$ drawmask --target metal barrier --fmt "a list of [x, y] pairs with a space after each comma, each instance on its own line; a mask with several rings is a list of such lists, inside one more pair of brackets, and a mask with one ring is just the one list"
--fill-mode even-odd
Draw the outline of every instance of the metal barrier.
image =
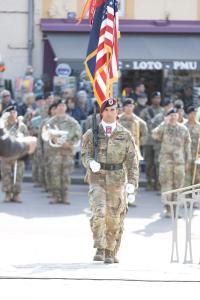
[[[171, 262], [179, 262], [178, 236], [178, 219], [180, 210], [180, 206], [184, 208], [185, 228], [185, 246], [184, 263], [193, 263], [192, 249], [191, 236], [191, 224], [193, 215], [194, 203], [200, 205], [200, 184], [196, 184], [182, 188], [176, 189], [162, 193], [162, 200], [165, 204], [170, 206], [171, 215], [172, 219], [172, 227], [173, 225], [172, 234], [172, 243], [171, 258]], [[177, 195], [176, 196], [177, 201], [170, 201], [167, 199], [169, 195], [173, 194]]]

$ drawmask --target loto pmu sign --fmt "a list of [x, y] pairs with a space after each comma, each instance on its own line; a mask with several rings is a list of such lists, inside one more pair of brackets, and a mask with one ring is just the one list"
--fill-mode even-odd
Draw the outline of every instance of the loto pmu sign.
[[128, 61], [124, 62], [124, 61], [119, 63], [120, 69], [124, 69], [143, 70], [161, 70], [165, 69], [172, 70], [200, 70], [200, 61], [192, 61], [184, 60], [186, 61], [180, 60], [169, 61], [149, 60], [138, 60], [136, 61]]

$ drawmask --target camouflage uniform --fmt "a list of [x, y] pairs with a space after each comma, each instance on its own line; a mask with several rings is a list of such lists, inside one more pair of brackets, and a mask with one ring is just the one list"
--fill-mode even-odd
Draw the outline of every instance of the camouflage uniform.
[[34, 183], [35, 181], [35, 186], [42, 186], [44, 183], [44, 175], [43, 170], [44, 172], [43, 155], [44, 153], [43, 148], [43, 142], [40, 135], [41, 133], [41, 125], [48, 114], [48, 107], [49, 106], [45, 105], [41, 107], [38, 107], [35, 111], [33, 118], [41, 118], [38, 125], [36, 126], [31, 125], [31, 131], [34, 136], [38, 137], [37, 143], [37, 147], [32, 157], [32, 177]]
[[131, 132], [133, 137], [134, 137], [135, 143], [137, 147], [141, 146], [145, 143], [147, 136], [148, 129], [147, 128], [146, 122], [139, 117], [137, 116], [133, 113], [131, 117], [127, 117], [124, 113], [119, 116], [119, 121], [122, 126], [123, 126]]
[[[2, 170], [1, 168], [2, 176], [2, 189], [6, 194], [10, 194], [9, 198], [11, 199], [13, 195], [13, 199], [18, 196], [21, 191], [21, 186], [23, 178], [24, 170], [24, 161], [22, 160], [2, 160]], [[23, 122], [19, 121], [15, 123], [7, 123], [5, 127], [5, 131], [8, 132], [9, 136], [18, 137], [26, 136], [28, 135], [28, 131], [26, 126]], [[14, 174], [15, 162], [16, 164], [16, 182], [15, 185], [13, 181], [14, 179]]]
[[[163, 192], [183, 187], [185, 178], [185, 164], [191, 162], [191, 141], [188, 129], [182, 124], [178, 123], [174, 126], [167, 124], [163, 122], [163, 123], [153, 130], [152, 135], [154, 139], [161, 141], [161, 148], [159, 160], [160, 164], [159, 173], [159, 178], [161, 186], [161, 191]], [[171, 201], [175, 200], [174, 196], [170, 194], [169, 199]]]
[[[188, 121], [187, 123], [186, 121], [185, 125], [188, 129], [190, 134], [191, 140], [191, 150], [192, 160], [190, 164], [189, 165], [189, 170], [186, 172], [185, 185], [188, 186], [192, 184], [193, 173], [194, 169], [194, 162], [196, 159], [198, 143], [200, 136], [200, 123], [196, 121], [194, 126], [191, 126]], [[194, 184], [200, 183], [200, 168], [198, 164], [197, 166], [195, 180]]]
[[[123, 228], [123, 224], [126, 213], [127, 207], [125, 189], [125, 185], [127, 182], [133, 184], [137, 189], [138, 181], [138, 160], [137, 153], [134, 141], [129, 131], [126, 130], [122, 125], [118, 124], [110, 137], [107, 137], [101, 124], [99, 125], [98, 142], [98, 160], [101, 164], [101, 168], [99, 172], [95, 173], [92, 172], [89, 166], [90, 163], [93, 159], [93, 153], [94, 149], [93, 144], [93, 135], [91, 129], [86, 132], [83, 137], [82, 152], [82, 160], [83, 164], [87, 169], [86, 180], [89, 184], [89, 199], [92, 216], [90, 222], [92, 233], [93, 231], [94, 248], [101, 249], [107, 249], [116, 253], [119, 247]], [[121, 164], [120, 168], [116, 170], [106, 170], [105, 166], [109, 165], [113, 166]]]
[[[154, 152], [154, 160], [156, 172], [157, 177], [159, 178], [159, 158], [161, 147], [161, 142], [157, 140], [154, 140], [153, 146]], [[161, 112], [154, 117], [152, 121], [152, 129], [156, 128], [157, 127], [164, 121], [165, 115], [164, 111], [162, 112]], [[160, 190], [160, 185], [158, 181], [157, 184], [157, 189]]]
[[[147, 190], [149, 190], [153, 188], [158, 189], [158, 174], [156, 174], [156, 170], [155, 161], [156, 160], [155, 156], [156, 154], [154, 150], [154, 143], [155, 143], [151, 136], [153, 127], [153, 118], [158, 114], [162, 112], [164, 110], [159, 106], [155, 106], [151, 105], [151, 106], [145, 108], [141, 113], [141, 118], [145, 121], [146, 121], [148, 129], [148, 135], [146, 140], [144, 144], [144, 151], [145, 165], [147, 184]], [[152, 178], [154, 181], [154, 187], [152, 184]]]
[[[66, 150], [61, 147], [57, 148], [50, 146], [49, 149], [49, 160], [48, 162], [50, 167], [51, 181], [51, 189], [55, 202], [67, 202], [67, 196], [68, 190], [70, 183], [70, 174], [73, 168], [74, 162], [74, 154], [75, 154], [73, 150]], [[48, 123], [51, 129], [55, 129], [55, 128], [60, 130], [67, 131], [67, 141], [73, 146], [77, 144], [80, 140], [81, 136], [81, 130], [80, 126], [76, 120], [68, 115], [61, 116], [63, 117], [56, 116], [51, 118]]]

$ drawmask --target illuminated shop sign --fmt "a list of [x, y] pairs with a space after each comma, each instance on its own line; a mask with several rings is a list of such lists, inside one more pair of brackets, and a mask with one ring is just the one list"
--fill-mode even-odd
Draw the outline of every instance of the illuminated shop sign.
[[144, 70], [160, 70], [164, 69], [175, 70], [200, 70], [200, 61], [184, 61], [180, 60], [168, 62], [166, 60], [166, 62], [155, 60], [150, 61], [144, 60], [138, 60], [136, 61], [120, 61], [119, 64], [119, 68], [122, 69]]

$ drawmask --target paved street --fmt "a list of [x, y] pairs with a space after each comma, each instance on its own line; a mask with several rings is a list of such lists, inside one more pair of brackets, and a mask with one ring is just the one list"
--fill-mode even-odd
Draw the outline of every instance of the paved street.
[[[140, 190], [137, 199], [137, 208], [131, 208], [126, 219], [124, 236], [121, 249], [119, 254], [120, 264], [108, 265], [91, 261], [94, 254], [92, 246], [92, 239], [89, 226], [87, 196], [87, 185], [72, 185], [70, 191], [70, 197], [72, 204], [68, 206], [62, 205], [49, 205], [46, 194], [33, 187], [31, 183], [23, 183], [23, 204], [6, 204], [2, 202], [4, 194], [0, 194], [0, 236], [1, 240], [0, 273], [1, 278], [0, 283], [1, 299], [65, 299], [67, 294], [78, 300], [78, 294], [86, 295], [88, 299], [93, 299], [96, 293], [95, 299], [101, 299], [103, 295], [112, 295], [112, 297], [122, 297], [125, 293], [136, 295], [143, 299], [151, 295], [156, 299], [162, 297], [164, 299], [174, 295], [174, 291], [184, 296], [191, 291], [195, 292], [199, 286], [199, 277], [200, 235], [199, 231], [200, 221], [200, 211], [196, 210], [192, 230], [194, 264], [183, 264], [184, 246], [184, 237], [185, 225], [183, 220], [179, 220], [179, 235], [180, 263], [170, 263], [171, 247], [171, 221], [162, 217], [162, 205], [158, 196], [153, 192], [148, 193]], [[163, 296], [163, 289], [167, 290]]]

